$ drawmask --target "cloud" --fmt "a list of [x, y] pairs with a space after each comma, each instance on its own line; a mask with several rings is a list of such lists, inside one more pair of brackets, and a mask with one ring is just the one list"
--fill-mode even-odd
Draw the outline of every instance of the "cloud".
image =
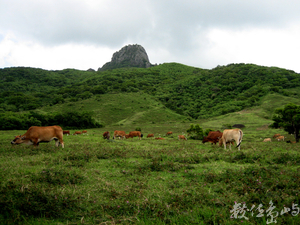
[[[299, 37], [300, 17], [298, 10], [300, 6], [300, 1], [267, 0], [263, 1], [217, 0], [206, 1], [202, 0], [169, 1], [147, 0], [54, 0], [50, 1], [30, 0], [2, 0], [0, 5], [0, 47], [6, 50], [0, 52], [0, 67], [22, 65], [58, 69], [72, 67], [79, 69], [90, 68], [96, 69], [111, 59], [113, 53], [128, 44], [140, 44], [145, 48], [152, 63], [160, 63], [173, 61], [189, 65], [205, 68], [210, 68], [222, 63], [249, 62], [278, 66], [283, 65], [300, 72], [300, 67], [295, 62], [293, 54], [299, 53], [299, 46], [294, 37]], [[40, 60], [41, 54], [45, 60]]]

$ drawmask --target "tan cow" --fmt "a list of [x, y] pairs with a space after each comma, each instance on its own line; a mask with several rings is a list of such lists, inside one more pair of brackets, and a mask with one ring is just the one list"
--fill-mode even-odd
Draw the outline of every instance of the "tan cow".
[[[237, 129], [225, 129], [223, 132], [223, 134], [219, 142], [219, 146], [222, 146], [223, 143], [225, 151], [226, 149], [226, 143], [233, 141], [235, 141], [237, 145], [236, 148], [237, 146], [239, 151], [240, 149], [240, 145], [242, 141], [243, 133], [241, 129], [235, 128]], [[231, 149], [231, 142], [229, 145], [230, 151]]]
[[110, 133], [111, 132], [107, 131], [103, 133], [103, 138], [109, 140], [110, 138]]
[[183, 140], [187, 140], [187, 138], [183, 135], [178, 135], [178, 140], [183, 139]]
[[83, 133], [80, 131], [75, 131], [73, 135], [81, 135]]
[[25, 134], [14, 137], [16, 138], [10, 143], [13, 144], [20, 144], [25, 143], [31, 145], [32, 143], [35, 147], [39, 145], [40, 142], [49, 142], [53, 140], [55, 140], [55, 145], [58, 147], [60, 143], [64, 149], [63, 135], [63, 131], [61, 127], [59, 126], [51, 126], [43, 127], [33, 126], [29, 128]]
[[147, 137], [148, 139], [150, 137], [154, 137], [154, 134], [148, 134]]
[[83, 129], [82, 134], [87, 134], [87, 132], [88, 131], [84, 130]]
[[271, 138], [267, 138], [262, 141], [264, 142], [271, 142]]
[[142, 135], [140, 131], [132, 131], [127, 135], [125, 136], [127, 140], [129, 138], [138, 137], [140, 141], [142, 136]]
[[119, 137], [119, 140], [121, 137], [121, 140], [122, 138], [123, 140], [126, 135], [125, 131], [121, 131], [115, 130], [114, 133], [113, 139], [116, 139], [116, 137]]
[[173, 134], [172, 131], [170, 131], [166, 133], [166, 136]]
[[63, 134], [67, 134], [67, 136], [70, 135], [70, 131], [68, 130], [63, 130]]
[[275, 138], [279, 141], [284, 141], [285, 136], [284, 138], [284, 136], [279, 136]]
[[276, 134], [272, 137], [275, 138], [281, 136], [280, 134]]

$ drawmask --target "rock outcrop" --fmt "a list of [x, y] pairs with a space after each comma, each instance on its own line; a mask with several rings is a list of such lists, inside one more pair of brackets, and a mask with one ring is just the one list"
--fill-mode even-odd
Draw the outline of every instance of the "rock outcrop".
[[103, 65], [103, 67], [98, 69], [98, 71], [104, 71], [104, 70], [120, 68], [129, 67], [149, 68], [149, 67], [153, 66], [150, 62], [147, 54], [144, 48], [140, 45], [134, 44], [136, 45], [127, 45], [117, 52], [113, 54], [111, 62], [107, 62], [107, 63]]

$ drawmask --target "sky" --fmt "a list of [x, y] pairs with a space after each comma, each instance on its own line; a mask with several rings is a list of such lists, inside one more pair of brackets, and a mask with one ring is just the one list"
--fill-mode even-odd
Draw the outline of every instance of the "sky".
[[300, 73], [300, 0], [294, 0], [130, 0], [0, 0], [0, 68], [22, 66], [40, 68], [48, 70], [60, 70], [68, 68], [83, 70], [92, 69], [96, 70], [111, 60], [113, 54], [125, 46], [131, 44], [138, 44], [144, 47], [152, 64], [158, 64], [174, 62], [205, 69], [211, 69], [216, 67], [233, 63], [251, 63], [263, 66], [273, 66], [288, 69]]

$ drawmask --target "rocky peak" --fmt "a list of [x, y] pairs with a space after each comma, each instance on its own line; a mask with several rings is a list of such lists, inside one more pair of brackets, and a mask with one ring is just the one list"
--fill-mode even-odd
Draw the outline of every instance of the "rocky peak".
[[113, 54], [111, 62], [107, 62], [107, 63], [103, 65], [103, 67], [98, 69], [98, 71], [103, 71], [109, 69], [122, 68], [127, 67], [131, 67], [148, 68], [152, 66], [153, 66], [150, 62], [148, 58], [148, 56], [144, 48], [140, 45], [134, 44], [136, 45], [127, 45], [117, 52]]

